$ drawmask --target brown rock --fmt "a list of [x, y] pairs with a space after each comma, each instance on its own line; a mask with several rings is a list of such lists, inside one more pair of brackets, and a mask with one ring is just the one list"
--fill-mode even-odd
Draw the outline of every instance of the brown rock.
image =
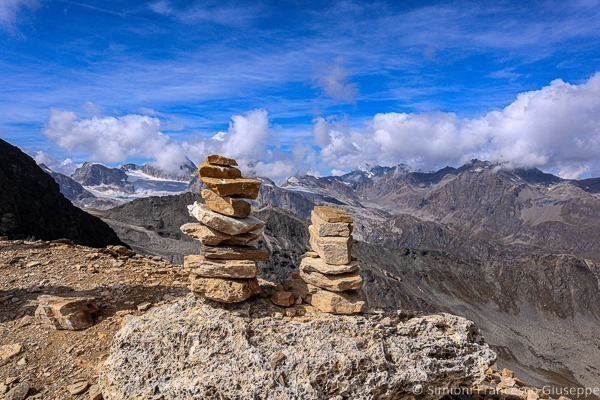
[[41, 323], [47, 327], [60, 330], [80, 330], [85, 329], [93, 325], [93, 320], [92, 315], [100, 311], [93, 298], [85, 297], [62, 297], [50, 295], [42, 295], [38, 297], [39, 305], [35, 313], [36, 317]]
[[245, 218], [249, 216], [251, 212], [251, 205], [246, 201], [230, 197], [222, 197], [209, 190], [202, 190], [202, 196], [205, 200], [205, 204], [212, 210], [218, 213], [229, 216], [240, 218]]
[[300, 265], [300, 270], [304, 270], [308, 272], [318, 272], [322, 274], [337, 275], [339, 274], [350, 273], [358, 271], [358, 263], [355, 261], [350, 262], [349, 264], [341, 265], [334, 265], [326, 263], [322, 258], [313, 258], [307, 257], [302, 259]]
[[243, 198], [256, 199], [260, 190], [261, 182], [255, 179], [241, 178], [232, 179], [220, 178], [201, 178], [202, 181], [213, 191], [220, 196], [224, 197], [228, 196], [236, 198]]
[[190, 289], [195, 293], [213, 301], [228, 303], [235, 303], [244, 301], [260, 292], [260, 287], [256, 278], [250, 279], [232, 279], [210, 278], [198, 278], [191, 283]]
[[302, 279], [298, 278], [290, 278], [284, 281], [284, 287], [287, 291], [291, 292], [296, 299], [305, 299], [310, 295], [310, 291], [307, 284]]
[[206, 162], [210, 164], [228, 166], [237, 166], [238, 164], [234, 159], [225, 157], [219, 155], [211, 154], [213, 155], [208, 155], [206, 158]]
[[25, 383], [19, 383], [14, 387], [5, 395], [4, 400], [22, 400], [26, 398], [29, 392], [29, 385]]
[[352, 217], [345, 211], [338, 208], [327, 206], [316, 206], [313, 210], [320, 218], [327, 222], [334, 223], [352, 223], [353, 221]]
[[189, 255], [184, 257], [184, 268], [188, 269], [192, 273], [200, 277], [227, 278], [252, 278], [256, 277], [258, 270], [255, 261], [247, 260], [208, 260], [200, 255]]
[[99, 386], [97, 385], [92, 385], [89, 389], [88, 393], [89, 395], [89, 399], [92, 400], [103, 400], [103, 395]]
[[231, 235], [237, 235], [260, 229], [264, 227], [264, 222], [252, 216], [246, 218], [240, 219], [230, 217], [214, 212], [207, 205], [196, 202], [188, 207], [190, 215], [194, 217], [199, 221], [209, 227], [219, 232]]
[[228, 245], [249, 245], [258, 240], [262, 235], [262, 230], [260, 230], [239, 235], [229, 235], [219, 232], [200, 223], [187, 223], [180, 228], [184, 233], [200, 241], [202, 244], [210, 246], [215, 246], [223, 244]]
[[71, 385], [67, 386], [67, 389], [71, 395], [77, 395], [83, 393], [87, 390], [89, 386], [89, 382], [86, 380], [81, 379], [83, 380], [78, 380], [71, 384]]
[[347, 237], [351, 235], [354, 226], [350, 223], [342, 222], [328, 222], [319, 216], [314, 209], [311, 213], [311, 219], [312, 223], [315, 228], [318, 235], [322, 237], [334, 236]]
[[272, 294], [271, 299], [271, 301], [276, 305], [283, 307], [288, 307], [294, 304], [295, 300], [294, 296], [291, 292], [287, 291], [276, 291]]
[[338, 292], [357, 289], [361, 287], [363, 282], [361, 276], [355, 273], [351, 273], [335, 275], [327, 275], [312, 271], [307, 271], [301, 270], [300, 273], [301, 278], [308, 284], [331, 291]]
[[361, 300], [356, 292], [352, 291], [348, 292], [336, 293], [324, 290], [317, 289], [308, 299], [310, 304], [321, 311], [334, 314], [342, 314], [347, 315], [359, 313], [363, 311], [365, 304], [365, 302]]
[[321, 258], [328, 263], [338, 265], [347, 264], [351, 262], [351, 257], [352, 237], [322, 237], [318, 235], [313, 225], [309, 226], [310, 240], [310, 244], [313, 250], [318, 253]]
[[309, 251], [305, 253], [305, 256], [308, 257], [315, 258], [319, 258], [319, 257], [318, 253], [317, 253], [313, 251]]
[[203, 248], [202, 253], [203, 256], [208, 259], [237, 260], [244, 260], [267, 261], [269, 260], [269, 253], [268, 251], [248, 246], [219, 246], [217, 247], [207, 247]]
[[19, 344], [14, 343], [16, 344], [12, 344], [4, 345], [0, 346], [0, 360], [2, 361], [6, 361], [11, 358], [17, 355], [21, 352], [22, 348], [23, 347]]
[[201, 178], [239, 178], [242, 176], [241, 171], [237, 168], [229, 166], [216, 165], [203, 162], [198, 169], [198, 176]]

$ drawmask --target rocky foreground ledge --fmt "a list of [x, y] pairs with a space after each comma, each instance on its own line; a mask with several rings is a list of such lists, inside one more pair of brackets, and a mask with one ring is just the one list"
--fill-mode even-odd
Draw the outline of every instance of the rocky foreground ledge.
[[470, 320], [447, 314], [409, 318], [398, 315], [376, 314], [352, 316], [336, 316], [309, 310], [304, 316], [283, 317], [278, 307], [263, 299], [232, 305], [218, 304], [191, 297], [158, 307], [141, 316], [132, 318], [116, 335], [108, 358], [102, 368], [99, 382], [105, 399], [251, 399], [383, 399], [440, 398], [427, 388], [448, 388], [471, 387], [484, 379], [486, 370], [495, 360], [495, 356]]

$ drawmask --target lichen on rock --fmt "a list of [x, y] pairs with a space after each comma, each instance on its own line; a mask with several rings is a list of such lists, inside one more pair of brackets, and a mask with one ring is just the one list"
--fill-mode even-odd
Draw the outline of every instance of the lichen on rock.
[[115, 337], [110, 354], [101, 371], [100, 384], [105, 398], [111, 400], [152, 398], [158, 395], [165, 399], [326, 399], [330, 398], [373, 399], [432, 399], [440, 396], [428, 394], [424, 388], [444, 388], [469, 387], [483, 380], [486, 369], [495, 361], [495, 356], [470, 320], [447, 314], [405, 319], [397, 314], [337, 316], [317, 312], [305, 316], [284, 319], [272, 316], [279, 308], [265, 299], [256, 299], [245, 303], [224, 305], [190, 297], [155, 309], [141, 316], [130, 320]]

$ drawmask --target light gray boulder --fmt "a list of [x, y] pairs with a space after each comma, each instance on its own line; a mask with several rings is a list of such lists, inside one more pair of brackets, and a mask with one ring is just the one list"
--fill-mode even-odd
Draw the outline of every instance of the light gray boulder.
[[155, 309], [139, 317], [133, 318], [116, 334], [109, 356], [102, 369], [99, 381], [106, 400], [162, 398], [166, 399], [412, 399], [432, 399], [442, 397], [432, 392], [437, 388], [469, 387], [481, 381], [487, 368], [495, 361], [496, 355], [487, 345], [472, 322], [460, 317], [444, 314], [404, 319], [397, 315], [368, 315], [340, 316], [325, 314], [315, 311], [304, 316], [285, 319], [270, 316], [280, 309], [263, 298], [235, 305], [218, 305], [190, 297]]

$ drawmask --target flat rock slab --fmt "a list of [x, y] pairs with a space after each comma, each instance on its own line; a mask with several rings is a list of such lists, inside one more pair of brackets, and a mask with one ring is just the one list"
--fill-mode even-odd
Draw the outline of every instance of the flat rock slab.
[[256, 277], [258, 271], [257, 266], [255, 261], [245, 260], [208, 260], [201, 255], [189, 255], [184, 257], [184, 268], [190, 272], [201, 277], [238, 278], [252, 278]]
[[188, 223], [181, 226], [181, 231], [193, 238], [199, 240], [202, 244], [210, 246], [217, 246], [222, 244], [227, 245], [250, 245], [256, 242], [262, 235], [262, 230], [260, 230], [239, 235], [228, 235], [217, 231], [209, 227], [199, 223]]
[[53, 329], [62, 330], [80, 330], [85, 329], [93, 325], [93, 314], [97, 313], [99, 309], [93, 298], [85, 297], [64, 297], [49, 295], [42, 295], [38, 297], [39, 305], [35, 313], [37, 319], [45, 326]]
[[339, 293], [323, 290], [309, 285], [309, 289], [311, 293], [306, 299], [307, 302], [321, 311], [327, 313], [343, 315], [349, 315], [363, 312], [365, 305], [365, 301], [361, 300], [359, 294], [354, 291], [339, 292]]
[[340, 274], [349, 273], [353, 273], [358, 271], [358, 261], [352, 261], [348, 264], [342, 265], [334, 265], [326, 263], [322, 258], [305, 257], [305, 258], [301, 260], [300, 269], [310, 272], [317, 272], [323, 274], [335, 275]]
[[351, 236], [353, 229], [353, 224], [344, 222], [328, 222], [324, 219], [320, 217], [318, 213], [314, 209], [311, 213], [311, 221], [318, 235], [322, 237], [333, 236], [347, 237]]
[[11, 358], [17, 355], [21, 352], [22, 348], [23, 347], [19, 344], [15, 343], [16, 344], [9, 344], [0, 346], [0, 361], [6, 361]]
[[222, 197], [211, 191], [206, 189], [202, 191], [202, 196], [205, 200], [205, 204], [212, 210], [218, 213], [228, 216], [239, 218], [245, 218], [249, 216], [251, 212], [251, 204], [246, 201], [230, 197]]
[[198, 176], [202, 178], [204, 177], [213, 178], [239, 178], [242, 176], [241, 171], [237, 168], [230, 166], [216, 165], [205, 162], [199, 166], [198, 171]]
[[351, 273], [335, 275], [327, 275], [314, 271], [308, 271], [300, 269], [300, 276], [306, 283], [329, 291], [340, 292], [359, 289], [363, 283], [361, 276], [355, 273]]
[[341, 209], [333, 207], [327, 206], [316, 206], [313, 210], [320, 218], [327, 222], [334, 223], [352, 223], [353, 219], [347, 212]]
[[271, 317], [274, 307], [268, 299], [258, 299], [240, 304], [216, 306], [200, 299], [186, 298], [151, 310], [142, 316], [131, 318], [123, 328], [115, 335], [109, 355], [100, 372], [99, 383], [106, 399], [115, 400], [149, 399], [158, 394], [165, 399], [296, 399], [310, 400], [342, 398], [358, 400], [381, 400], [404, 399], [434, 400], [440, 397], [439, 393], [428, 392], [426, 388], [456, 389], [460, 387], [471, 387], [484, 379], [487, 368], [495, 362], [496, 355], [488, 346], [473, 323], [461, 317], [445, 314], [407, 319], [391, 312], [376, 319], [371, 316], [318, 314], [287, 320]]
[[234, 179], [218, 178], [201, 178], [205, 185], [209, 187], [213, 191], [220, 196], [225, 197], [230, 196], [228, 197], [243, 198], [256, 199], [260, 190], [261, 182], [255, 179], [241, 178]]
[[264, 228], [264, 222], [252, 216], [246, 218], [240, 219], [230, 217], [214, 212], [208, 206], [194, 201], [194, 204], [188, 206], [189, 213], [200, 222], [213, 229], [219, 232], [230, 235], [237, 235]]
[[295, 298], [292, 292], [286, 291], [274, 291], [271, 297], [271, 301], [275, 304], [282, 307], [289, 307], [294, 304], [295, 300]]
[[206, 259], [227, 260], [244, 260], [267, 261], [269, 260], [269, 252], [265, 250], [249, 246], [224, 246], [208, 247], [209, 246], [202, 248], [202, 254]]
[[30, 388], [26, 383], [19, 383], [14, 387], [5, 395], [4, 400], [22, 400], [26, 398], [29, 392]]
[[352, 237], [323, 237], [319, 236], [314, 226], [309, 226], [310, 242], [311, 247], [327, 263], [339, 265], [347, 264], [351, 262], [351, 257]]
[[213, 278], [199, 278], [192, 281], [190, 288], [192, 292], [210, 300], [226, 303], [236, 303], [244, 301], [257, 294], [260, 293], [260, 287], [256, 278], [248, 279], [235, 279]]
[[85, 392], [88, 388], [90, 386], [88, 381], [81, 379], [83, 380], [78, 380], [67, 386], [67, 390], [70, 394], [74, 396]]
[[206, 162], [210, 164], [220, 165], [227, 166], [237, 166], [238, 164], [236, 160], [219, 155], [213, 154], [206, 156]]

